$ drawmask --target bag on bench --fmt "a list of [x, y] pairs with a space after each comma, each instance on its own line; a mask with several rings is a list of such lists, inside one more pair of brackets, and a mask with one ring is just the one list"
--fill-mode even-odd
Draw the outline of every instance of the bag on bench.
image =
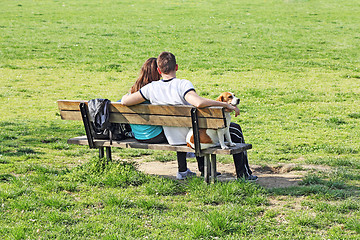
[[92, 134], [95, 139], [110, 139], [110, 143], [113, 140], [124, 140], [122, 139], [133, 137], [133, 133], [129, 124], [121, 123], [111, 123], [109, 120], [110, 114], [109, 105], [111, 100], [105, 99], [93, 99], [88, 102], [89, 113], [92, 127]]

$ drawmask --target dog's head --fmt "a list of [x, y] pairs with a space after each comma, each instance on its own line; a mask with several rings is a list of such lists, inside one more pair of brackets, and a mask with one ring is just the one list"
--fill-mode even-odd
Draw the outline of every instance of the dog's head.
[[239, 98], [235, 97], [235, 95], [233, 93], [229, 92], [224, 92], [215, 100], [218, 101], [225, 102], [227, 103], [235, 106], [239, 104], [240, 100]]

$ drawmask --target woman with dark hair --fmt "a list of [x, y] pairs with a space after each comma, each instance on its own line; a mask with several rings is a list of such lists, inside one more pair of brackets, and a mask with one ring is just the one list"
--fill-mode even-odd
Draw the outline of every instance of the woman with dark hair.
[[141, 89], [140, 88], [153, 81], [156, 81], [161, 79], [161, 75], [159, 73], [157, 69], [157, 58], [150, 58], [146, 60], [142, 67], [138, 78], [132, 87], [131, 86], [130, 93], [138, 92], [137, 91]]
[[[131, 124], [132, 131], [136, 140], [140, 142], [147, 143], [162, 143], [167, 142], [162, 126], [147, 125], [143, 125]], [[144, 86], [154, 81], [158, 81], [161, 77], [157, 69], [157, 61], [156, 63], [157, 58], [150, 58], [143, 64], [138, 78], [134, 84], [130, 89], [130, 94], [136, 92]], [[149, 101], [145, 101], [144, 104], [149, 104]]]

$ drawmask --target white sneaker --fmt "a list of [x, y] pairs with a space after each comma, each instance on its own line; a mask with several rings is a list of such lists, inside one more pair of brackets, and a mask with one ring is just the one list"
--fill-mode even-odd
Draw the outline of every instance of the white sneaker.
[[191, 177], [196, 176], [196, 173], [192, 172], [188, 169], [184, 172], [178, 172], [176, 178], [179, 180], [183, 180], [187, 178], [187, 177]]

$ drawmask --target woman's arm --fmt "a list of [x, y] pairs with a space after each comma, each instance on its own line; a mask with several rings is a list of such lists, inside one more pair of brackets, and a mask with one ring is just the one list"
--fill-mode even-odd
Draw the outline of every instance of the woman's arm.
[[194, 91], [189, 91], [185, 96], [185, 100], [192, 105], [198, 108], [202, 108], [212, 106], [219, 106], [224, 107], [231, 111], [235, 111], [235, 116], [238, 116], [240, 113], [239, 109], [237, 107], [227, 103], [213, 100], [201, 97]]
[[130, 106], [142, 103], [142, 102], [146, 101], [140, 93], [138, 90], [137, 92], [136, 92], [132, 94], [128, 94], [123, 96], [121, 100], [121, 103], [126, 106]]

